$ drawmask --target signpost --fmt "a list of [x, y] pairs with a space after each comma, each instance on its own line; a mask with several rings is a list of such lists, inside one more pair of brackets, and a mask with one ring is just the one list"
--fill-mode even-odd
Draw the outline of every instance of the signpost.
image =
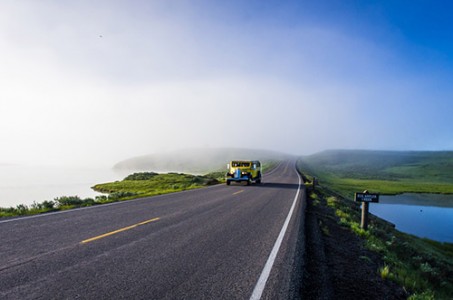
[[362, 202], [362, 211], [361, 228], [365, 230], [367, 230], [368, 226], [368, 221], [369, 203], [378, 203], [379, 201], [379, 194], [371, 194], [366, 190], [362, 193], [355, 193], [355, 201], [358, 202]]

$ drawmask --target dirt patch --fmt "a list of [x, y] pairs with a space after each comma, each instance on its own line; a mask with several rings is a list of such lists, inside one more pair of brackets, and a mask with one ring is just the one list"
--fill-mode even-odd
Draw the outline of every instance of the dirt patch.
[[325, 200], [321, 198], [315, 205], [310, 199], [307, 204], [305, 229], [306, 239], [306, 246], [304, 258], [303, 279], [301, 295], [302, 299], [405, 299], [409, 296], [404, 289], [391, 281], [382, 279], [377, 269], [383, 266], [383, 262], [379, 255], [364, 248], [364, 243], [360, 238], [348, 229], [340, 225], [334, 211], [326, 205]]

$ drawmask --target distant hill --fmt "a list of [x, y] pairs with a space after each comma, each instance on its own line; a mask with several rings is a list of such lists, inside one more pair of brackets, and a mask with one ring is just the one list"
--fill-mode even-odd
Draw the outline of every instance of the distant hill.
[[272, 151], [251, 149], [231, 148], [209, 148], [199, 149], [194, 148], [188, 149], [148, 155], [130, 158], [115, 164], [114, 169], [138, 171], [173, 172], [184, 172], [189, 173], [202, 174], [214, 171], [226, 169], [226, 165], [229, 161], [242, 159], [245, 160], [280, 160], [290, 156], [282, 153]]
[[378, 151], [356, 150], [328, 150], [305, 157], [301, 160], [306, 164], [306, 166], [315, 170], [319, 173], [324, 173], [333, 174], [339, 177], [346, 178], [375, 179], [395, 180], [406, 179], [426, 180], [432, 182], [442, 182], [453, 183], [453, 151]]

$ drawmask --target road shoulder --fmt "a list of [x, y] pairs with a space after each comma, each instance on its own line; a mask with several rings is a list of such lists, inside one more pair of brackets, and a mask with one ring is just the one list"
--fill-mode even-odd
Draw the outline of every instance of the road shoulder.
[[325, 200], [320, 196], [320, 201], [315, 204], [312, 200], [308, 200], [306, 212], [307, 219], [305, 228], [306, 242], [303, 271], [303, 280], [301, 292], [301, 299], [406, 299], [408, 294], [394, 282], [382, 279], [378, 273], [379, 267], [383, 265], [383, 261], [376, 253], [366, 250], [362, 241], [353, 233], [339, 224], [333, 209], [328, 207]]

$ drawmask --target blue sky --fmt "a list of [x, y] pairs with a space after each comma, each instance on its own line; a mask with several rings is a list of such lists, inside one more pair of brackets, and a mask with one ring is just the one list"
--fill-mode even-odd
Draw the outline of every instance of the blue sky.
[[0, 151], [0, 163], [67, 164], [85, 165], [98, 164], [108, 165], [132, 156], [189, 147], [239, 147], [262, 148], [297, 154], [309, 154], [327, 149], [453, 150], [452, 127], [453, 24], [449, 15], [452, 6], [446, 1], [147, 1], [19, 1], [7, 0], [0, 3]]

